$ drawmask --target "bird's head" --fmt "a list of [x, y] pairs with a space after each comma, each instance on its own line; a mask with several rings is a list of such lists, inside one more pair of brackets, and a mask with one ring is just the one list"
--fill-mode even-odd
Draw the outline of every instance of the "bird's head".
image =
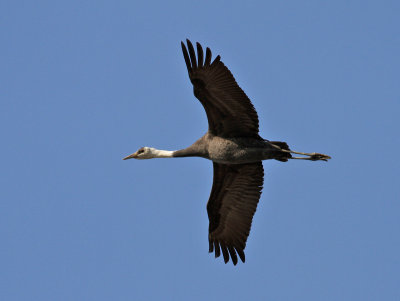
[[137, 159], [148, 159], [155, 158], [156, 156], [155, 149], [150, 147], [142, 147], [139, 149], [134, 153], [122, 159], [125, 160], [134, 158]]

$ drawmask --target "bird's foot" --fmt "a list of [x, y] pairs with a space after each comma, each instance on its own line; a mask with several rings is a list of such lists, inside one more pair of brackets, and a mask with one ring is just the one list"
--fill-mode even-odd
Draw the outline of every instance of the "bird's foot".
[[331, 157], [327, 155], [318, 153], [313, 153], [309, 156], [309, 160], [316, 161], [320, 160], [325, 161], [329, 161], [327, 160], [332, 158]]
[[292, 154], [296, 154], [301, 155], [306, 157], [292, 157], [288, 159], [299, 159], [306, 160], [317, 161], [321, 160], [323, 161], [327, 161], [332, 158], [331, 157], [327, 155], [318, 153], [309, 153], [299, 152], [287, 149], [283, 149], [276, 145], [270, 144], [274, 147], [280, 150], [280, 151]]
[[291, 151], [287, 151], [287, 152], [295, 154], [297, 154], [305, 156], [306, 157], [293, 157], [289, 159], [299, 159], [306, 160], [317, 161], [321, 160], [323, 161], [327, 161], [332, 158], [331, 157], [327, 155], [318, 153], [306, 153], [294, 151], [290, 150]]

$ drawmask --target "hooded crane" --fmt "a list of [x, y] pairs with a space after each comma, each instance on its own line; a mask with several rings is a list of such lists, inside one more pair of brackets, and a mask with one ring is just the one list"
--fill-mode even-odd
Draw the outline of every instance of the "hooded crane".
[[[238, 85], [230, 71], [221, 61], [219, 55], [212, 61], [211, 49], [206, 48], [205, 56], [201, 45], [196, 43], [197, 57], [192, 43], [187, 39], [187, 47], [181, 42], [182, 49], [190, 80], [193, 86], [194, 95], [201, 103], [205, 110], [208, 121], [208, 132], [192, 145], [184, 149], [174, 151], [160, 150], [149, 147], [143, 147], [134, 153], [124, 158], [124, 160], [133, 158], [138, 159], [192, 157], [201, 157], [212, 161], [214, 171], [212, 188], [207, 205], [207, 209], [209, 220], [209, 252], [215, 252], [215, 258], [222, 254], [226, 264], [230, 258], [235, 266], [238, 261], [238, 256], [245, 263], [245, 255], [244, 251], [254, 215], [262, 190], [264, 173], [262, 160], [274, 159], [285, 162], [289, 159], [299, 159], [315, 161], [320, 160], [326, 161], [331, 158], [325, 154], [297, 152], [290, 150], [286, 142], [269, 141], [259, 136], [259, 122], [256, 110], [244, 92]], [[301, 157], [292, 157], [291, 153], [301, 155]]]

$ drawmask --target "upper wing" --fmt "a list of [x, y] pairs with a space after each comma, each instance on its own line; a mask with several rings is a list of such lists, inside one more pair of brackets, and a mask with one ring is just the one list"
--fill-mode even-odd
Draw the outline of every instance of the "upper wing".
[[239, 87], [229, 69], [220, 61], [220, 56], [217, 56], [211, 64], [211, 52], [209, 48], [206, 49], [205, 59], [203, 61], [203, 50], [200, 44], [196, 42], [197, 50], [197, 60], [196, 58], [195, 51], [191, 42], [187, 40], [188, 50], [182, 41], [181, 44], [190, 79], [194, 88], [194, 94], [201, 102], [206, 112], [209, 125], [209, 130], [212, 134], [224, 137], [232, 137], [249, 136], [258, 137], [259, 126], [259, 122], [256, 110], [249, 99], [240, 87]]
[[262, 162], [246, 164], [235, 164], [227, 165], [213, 162], [214, 170], [213, 186], [207, 206], [207, 210], [209, 218], [209, 253], [215, 251], [215, 257], [219, 257], [221, 249], [226, 264], [229, 260], [229, 254], [234, 265], [238, 262], [236, 252], [244, 263], [245, 257], [244, 250], [246, 245], [246, 241], [250, 231], [253, 216], [255, 212], [262, 190], [264, 172]]

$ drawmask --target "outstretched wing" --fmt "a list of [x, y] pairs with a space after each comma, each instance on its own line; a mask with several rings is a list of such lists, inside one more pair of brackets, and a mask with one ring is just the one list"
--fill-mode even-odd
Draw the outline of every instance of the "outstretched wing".
[[229, 260], [230, 256], [235, 266], [238, 261], [237, 254], [244, 263], [245, 257], [244, 250], [246, 245], [246, 241], [250, 231], [253, 216], [256, 210], [262, 190], [264, 172], [262, 162], [246, 164], [234, 164], [228, 165], [213, 162], [214, 171], [213, 186], [207, 206], [207, 210], [209, 219], [209, 252], [215, 251], [215, 257], [219, 257], [222, 252], [226, 264]]
[[209, 48], [206, 49], [205, 58], [202, 47], [199, 43], [196, 43], [197, 49], [197, 60], [194, 48], [191, 42], [187, 40], [188, 50], [182, 41], [181, 44], [190, 79], [194, 88], [194, 95], [199, 99], [205, 110], [207, 115], [209, 126], [209, 133], [223, 137], [239, 137], [243, 136], [252, 137], [258, 137], [259, 127], [259, 122], [256, 110], [247, 96], [238, 85], [229, 69], [220, 61], [220, 56], [217, 56], [211, 64], [211, 52]]

